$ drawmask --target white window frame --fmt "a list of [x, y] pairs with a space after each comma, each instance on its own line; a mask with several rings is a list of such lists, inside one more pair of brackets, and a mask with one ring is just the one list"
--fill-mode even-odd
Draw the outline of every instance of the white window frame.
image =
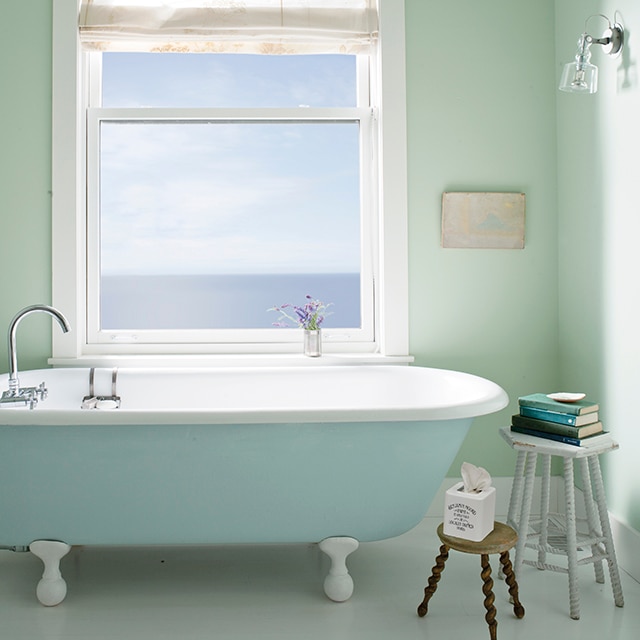
[[[282, 330], [280, 341], [267, 343], [207, 342], [132, 345], [130, 340], [109, 339], [106, 344], [90, 340], [87, 334], [87, 208], [89, 199], [86, 179], [87, 165], [85, 145], [88, 130], [85, 114], [90, 94], [99, 89], [89, 87], [88, 61], [91, 55], [80, 49], [77, 31], [77, 0], [53, 0], [53, 192], [52, 231], [53, 253], [53, 304], [69, 317], [72, 328], [68, 334], [54, 335], [52, 365], [102, 365], [189, 364], [252, 363], [252, 355], [262, 362], [288, 362], [299, 355], [300, 345], [290, 342], [293, 330]], [[373, 341], [350, 340], [341, 335], [329, 341], [327, 350], [330, 356], [314, 361], [327, 364], [345, 360], [408, 362], [408, 292], [407, 243], [406, 142], [404, 31], [404, 0], [380, 0], [380, 47], [371, 89], [378, 92], [379, 116], [373, 120], [379, 150], [378, 215], [377, 229], [368, 235], [375, 246], [371, 252], [374, 257], [376, 335]]]

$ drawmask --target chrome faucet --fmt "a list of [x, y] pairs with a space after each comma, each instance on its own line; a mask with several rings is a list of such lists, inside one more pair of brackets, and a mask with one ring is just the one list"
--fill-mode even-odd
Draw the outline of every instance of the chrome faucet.
[[32, 305], [23, 309], [16, 314], [9, 325], [8, 339], [9, 357], [9, 389], [5, 391], [0, 399], [0, 403], [23, 403], [33, 409], [38, 401], [38, 396], [42, 401], [47, 395], [47, 390], [44, 382], [37, 387], [31, 387], [21, 388], [18, 377], [16, 338], [17, 326], [23, 318], [35, 312], [46, 312], [57, 320], [64, 333], [68, 332], [70, 328], [68, 322], [62, 313], [53, 307], [46, 305]]

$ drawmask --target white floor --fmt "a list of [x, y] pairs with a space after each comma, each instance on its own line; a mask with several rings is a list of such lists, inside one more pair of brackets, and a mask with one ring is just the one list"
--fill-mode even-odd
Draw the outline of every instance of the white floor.
[[[45, 608], [35, 601], [35, 586], [42, 572], [41, 562], [29, 554], [0, 551], [0, 639], [5, 640], [198, 640], [223, 639], [370, 640], [481, 639], [488, 638], [478, 557], [452, 552], [425, 619], [415, 613], [440, 545], [434, 532], [439, 520], [427, 517], [418, 527], [397, 539], [363, 544], [347, 561], [356, 586], [351, 600], [340, 604], [327, 601], [321, 586], [329, 564], [316, 545], [184, 548], [74, 548], [61, 566], [68, 584], [68, 598], [57, 607]], [[509, 604], [506, 585], [497, 578], [497, 556], [492, 556], [499, 639], [636, 640], [640, 626], [640, 584], [622, 571], [625, 608], [614, 607], [609, 580], [603, 585], [595, 583], [592, 566], [581, 567], [581, 620], [570, 620], [568, 613], [568, 588], [566, 575], [524, 567], [519, 578], [520, 596], [527, 613], [521, 621], [515, 618]]]

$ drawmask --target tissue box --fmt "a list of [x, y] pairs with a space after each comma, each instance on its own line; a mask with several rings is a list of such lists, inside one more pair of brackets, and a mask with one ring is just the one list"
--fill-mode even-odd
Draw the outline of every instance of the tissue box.
[[445, 498], [444, 521], [444, 534], [473, 541], [481, 541], [494, 529], [495, 511], [495, 487], [491, 486], [487, 489], [477, 493], [468, 493], [463, 491], [464, 482], [460, 482], [446, 491]]

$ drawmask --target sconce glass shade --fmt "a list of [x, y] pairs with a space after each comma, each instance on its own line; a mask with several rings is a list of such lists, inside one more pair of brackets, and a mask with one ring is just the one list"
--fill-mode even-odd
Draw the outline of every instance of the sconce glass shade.
[[563, 71], [559, 87], [560, 91], [580, 93], [597, 93], [598, 67], [589, 63], [579, 64], [575, 62], [571, 62], [564, 65]]
[[[593, 43], [603, 46], [604, 53], [611, 56], [616, 56], [622, 51], [624, 44], [624, 29], [619, 22], [612, 23], [604, 14], [593, 14], [585, 22], [585, 29], [578, 41], [578, 48], [574, 62], [567, 63], [564, 67], [559, 87], [560, 91], [579, 93], [587, 93], [592, 94], [597, 92], [598, 70], [596, 66], [590, 63], [591, 52], [590, 48]], [[599, 17], [605, 19], [609, 26], [601, 38], [595, 38], [587, 33], [587, 26], [590, 19]]]

